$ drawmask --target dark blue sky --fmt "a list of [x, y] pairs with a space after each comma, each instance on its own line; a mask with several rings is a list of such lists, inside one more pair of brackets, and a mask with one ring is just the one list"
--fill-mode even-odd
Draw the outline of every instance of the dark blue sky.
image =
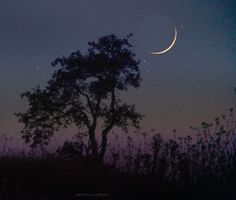
[[[94, 40], [103, 35], [114, 33], [121, 37], [131, 33], [135, 34], [130, 43], [134, 45], [133, 49], [142, 62], [140, 66], [143, 78], [142, 87], [138, 90], [133, 90], [124, 95], [124, 99], [137, 105], [138, 110], [146, 115], [142, 125], [145, 129], [154, 128], [164, 133], [176, 128], [180, 130], [185, 130], [191, 125], [197, 125], [202, 121], [208, 121], [221, 114], [231, 107], [236, 107], [236, 97], [233, 93], [236, 82], [236, 4], [235, 0], [116, 0], [42, 0], [38, 1], [28, 0], [17, 1], [13, 0], [0, 0], [0, 89], [1, 93], [0, 102], [0, 132], [18, 133], [20, 129], [16, 119], [12, 113], [26, 110], [26, 103], [20, 99], [19, 94], [34, 87], [39, 84], [44, 85], [49, 78], [52, 71], [50, 64], [57, 56], [67, 55], [76, 50], [86, 51], [88, 41]], [[173, 37], [175, 25], [178, 31], [178, 36], [175, 46], [166, 54], [159, 56], [151, 55], [147, 52], [154, 50], [160, 50], [168, 46]]]

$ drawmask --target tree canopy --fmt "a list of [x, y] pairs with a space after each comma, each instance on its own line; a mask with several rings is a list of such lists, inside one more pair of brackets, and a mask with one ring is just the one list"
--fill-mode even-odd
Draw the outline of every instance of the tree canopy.
[[[39, 86], [22, 94], [22, 98], [26, 98], [29, 104], [29, 106], [26, 112], [16, 114], [24, 125], [22, 132], [22, 138], [33, 147], [39, 145], [47, 144], [52, 135], [61, 128], [65, 128], [74, 123], [79, 128], [86, 128], [89, 139], [89, 146], [91, 155], [102, 160], [106, 151], [107, 143], [107, 135], [114, 127], [118, 127], [126, 131], [131, 127], [139, 128], [139, 123], [143, 116], [136, 111], [135, 105], [130, 105], [121, 101], [120, 94], [127, 91], [131, 87], [137, 88], [140, 87], [141, 78], [140, 74], [139, 65], [140, 61], [135, 59], [135, 54], [129, 49], [133, 46], [128, 42], [130, 35], [122, 39], [113, 34], [99, 38], [97, 42], [93, 41], [88, 43], [88, 50], [84, 55], [79, 51], [74, 52], [68, 57], [58, 57], [52, 64], [55, 70], [45, 88], [41, 89]], [[96, 137], [96, 133], [101, 135], [101, 142], [99, 145]], [[101, 131], [97, 133], [97, 126], [101, 126]]]

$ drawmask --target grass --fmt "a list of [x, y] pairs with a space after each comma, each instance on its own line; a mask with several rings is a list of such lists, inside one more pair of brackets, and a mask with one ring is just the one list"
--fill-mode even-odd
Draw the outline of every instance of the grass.
[[132, 137], [128, 136], [126, 146], [122, 147], [118, 144], [113, 144], [109, 146], [105, 164], [99, 164], [94, 162], [86, 156], [87, 152], [82, 139], [78, 139], [73, 141], [68, 141], [53, 154], [44, 154], [40, 156], [35, 156], [31, 154], [12, 157], [3, 154], [0, 159], [0, 187], [1, 199], [103, 199], [219, 199], [236, 199], [236, 124], [232, 108], [228, 115], [217, 118], [211, 124], [203, 122], [199, 128], [191, 127], [193, 133], [185, 137], [172, 139], [165, 139], [158, 133], [151, 133], [152, 137], [148, 139], [144, 136], [143, 141], [139, 143], [135, 143]]

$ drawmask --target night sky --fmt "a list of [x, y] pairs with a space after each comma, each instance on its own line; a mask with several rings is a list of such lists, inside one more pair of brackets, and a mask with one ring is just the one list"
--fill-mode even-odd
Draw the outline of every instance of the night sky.
[[[136, 104], [137, 110], [146, 115], [141, 125], [145, 130], [154, 128], [165, 134], [176, 128], [179, 133], [184, 135], [191, 125], [198, 125], [203, 121], [208, 121], [225, 112], [231, 107], [236, 107], [236, 97], [233, 92], [236, 85], [236, 0], [230, 0], [106, 0], [42, 0], [38, 1], [28, 0], [0, 0], [0, 89], [1, 93], [0, 102], [0, 133], [19, 134], [20, 127], [13, 112], [26, 111], [27, 103], [20, 98], [20, 93], [35, 87], [39, 84], [44, 86], [49, 79], [53, 69], [49, 64], [57, 57], [63, 55], [67, 56], [72, 52], [78, 50], [84, 52], [87, 48], [87, 42], [108, 34], [114, 33], [123, 38], [130, 33], [135, 34], [130, 41], [133, 45], [133, 50], [141, 61], [140, 67], [143, 79], [141, 86], [138, 90], [131, 90], [123, 96], [123, 100]], [[148, 52], [163, 50], [172, 42], [174, 34], [174, 27], [177, 27], [178, 35], [176, 43], [170, 51], [162, 55], [152, 55]]]

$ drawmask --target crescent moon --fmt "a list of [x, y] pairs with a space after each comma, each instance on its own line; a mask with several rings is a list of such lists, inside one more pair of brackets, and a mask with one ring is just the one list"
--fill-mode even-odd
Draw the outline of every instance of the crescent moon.
[[177, 30], [175, 26], [175, 33], [174, 38], [172, 42], [169, 47], [162, 51], [154, 52], [150, 52], [150, 54], [157, 55], [163, 54], [169, 51], [174, 45], [176, 41], [177, 37]]

